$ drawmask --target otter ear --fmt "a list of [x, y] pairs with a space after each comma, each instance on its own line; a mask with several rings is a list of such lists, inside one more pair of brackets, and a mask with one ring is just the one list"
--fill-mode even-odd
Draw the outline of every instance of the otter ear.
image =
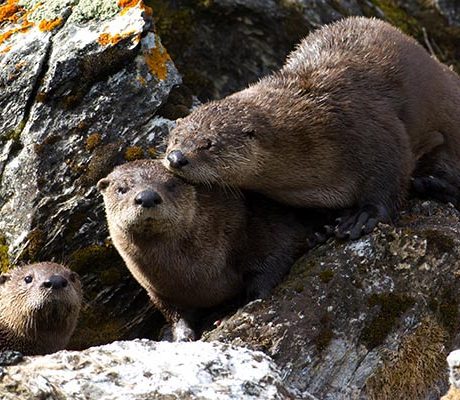
[[0, 277], [0, 285], [3, 284], [9, 280], [10, 280], [11, 276], [8, 274], [1, 274]]
[[103, 192], [109, 186], [110, 182], [111, 181], [107, 178], [102, 178], [104, 179], [99, 180], [97, 184], [97, 187], [99, 191]]

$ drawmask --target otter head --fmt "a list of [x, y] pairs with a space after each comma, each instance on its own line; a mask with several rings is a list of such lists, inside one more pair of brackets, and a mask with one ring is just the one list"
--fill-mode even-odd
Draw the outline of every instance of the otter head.
[[178, 120], [176, 125], [170, 133], [164, 165], [175, 174], [195, 183], [219, 183], [224, 185], [245, 187], [246, 182], [250, 182], [256, 178], [263, 158], [261, 151], [263, 147], [259, 142], [262, 137], [266, 120], [260, 112], [248, 101], [240, 96], [231, 96], [224, 99], [206, 104], [193, 111], [189, 116]]
[[107, 177], [100, 180], [97, 186], [103, 195], [107, 217], [110, 229], [116, 229], [127, 234], [163, 234], [180, 235], [187, 231], [187, 227], [191, 224], [195, 214], [195, 188], [175, 176], [165, 169], [159, 161], [151, 160], [138, 160], [121, 165], [115, 168]]
[[41, 354], [53, 352], [64, 348], [75, 328], [80, 310], [82, 299], [81, 283], [77, 274], [59, 264], [47, 262], [43, 262], [20, 267], [15, 269], [9, 274], [0, 274], [0, 325], [3, 330], [7, 331], [12, 343], [17, 346], [16, 350], [29, 354]]

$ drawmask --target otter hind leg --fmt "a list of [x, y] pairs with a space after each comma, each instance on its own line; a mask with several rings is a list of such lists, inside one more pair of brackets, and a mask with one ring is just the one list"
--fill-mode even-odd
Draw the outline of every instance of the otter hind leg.
[[431, 198], [445, 203], [449, 202], [458, 208], [460, 204], [460, 163], [454, 161], [452, 156], [448, 154], [444, 147], [440, 147], [433, 152], [422, 157], [418, 162], [417, 167], [411, 180], [411, 189], [415, 194], [425, 198]]
[[431, 176], [421, 176], [412, 178], [412, 188], [415, 193], [423, 197], [430, 197], [441, 202], [448, 203], [452, 203], [457, 209], [460, 204], [460, 192], [459, 188], [453, 185], [446, 180], [435, 176], [429, 175]]

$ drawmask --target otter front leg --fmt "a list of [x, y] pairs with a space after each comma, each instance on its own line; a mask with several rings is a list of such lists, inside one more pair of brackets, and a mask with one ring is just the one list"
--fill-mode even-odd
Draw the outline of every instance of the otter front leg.
[[165, 317], [170, 325], [163, 329], [160, 335], [161, 340], [173, 342], [174, 341], [182, 342], [187, 341], [194, 341], [198, 339], [198, 335], [193, 325], [191, 316], [194, 313], [187, 313], [158, 298], [155, 294], [149, 293], [150, 298], [155, 306]]

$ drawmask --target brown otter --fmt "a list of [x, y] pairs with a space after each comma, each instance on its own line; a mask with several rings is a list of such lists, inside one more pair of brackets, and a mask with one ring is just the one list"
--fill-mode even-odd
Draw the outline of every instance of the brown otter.
[[345, 210], [336, 229], [337, 236], [355, 238], [372, 230], [379, 221], [392, 221], [410, 187], [411, 177], [416, 191], [459, 205], [460, 195], [460, 80], [458, 75], [429, 55], [415, 40], [383, 21], [358, 17], [351, 17], [321, 28], [307, 36], [289, 56], [283, 68], [248, 88], [223, 99], [205, 104], [177, 123], [170, 135], [165, 166], [188, 181], [199, 183], [214, 183], [257, 191], [281, 202], [300, 207], [322, 207]]
[[153, 302], [173, 324], [173, 339], [178, 340], [194, 339], [199, 335], [200, 313], [204, 315], [212, 308], [233, 300], [242, 295], [248, 300], [265, 296], [282, 278], [305, 247], [307, 230], [288, 209], [258, 195], [240, 195], [217, 188], [191, 185], [167, 171], [159, 161], [149, 160], [140, 160], [118, 166], [105, 178], [99, 181], [98, 187], [103, 193], [109, 229], [113, 242], [135, 278], [147, 291]]
[[51, 353], [65, 348], [75, 328], [81, 306], [82, 296], [80, 280], [77, 274], [59, 264], [48, 262], [43, 262], [20, 267], [15, 269], [9, 274], [0, 274], [0, 350], [16, 350], [28, 355]]

